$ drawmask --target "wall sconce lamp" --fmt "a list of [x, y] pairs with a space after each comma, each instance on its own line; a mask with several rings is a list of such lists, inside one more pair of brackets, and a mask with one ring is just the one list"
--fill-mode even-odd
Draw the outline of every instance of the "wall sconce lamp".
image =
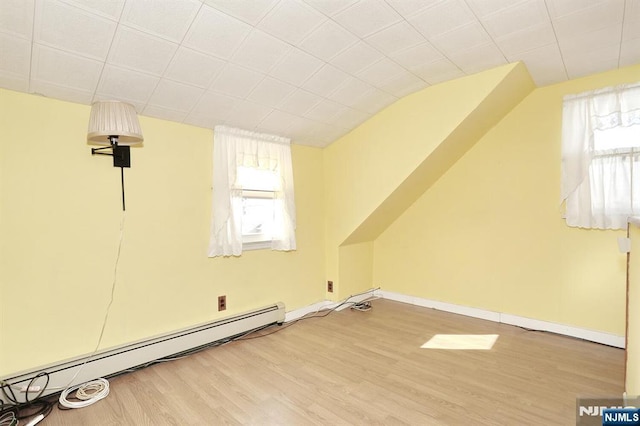
[[142, 146], [143, 136], [135, 109], [132, 105], [118, 101], [100, 101], [92, 104], [88, 129], [87, 144], [102, 146], [98, 148], [91, 148], [92, 155], [108, 155], [113, 157], [113, 167], [121, 167], [122, 197], [123, 211], [125, 211], [124, 176], [123, 168], [130, 168], [130, 146]]

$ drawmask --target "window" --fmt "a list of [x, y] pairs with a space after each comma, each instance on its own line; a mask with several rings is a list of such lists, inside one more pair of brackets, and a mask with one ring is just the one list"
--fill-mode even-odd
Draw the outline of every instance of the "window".
[[270, 242], [277, 233], [275, 229], [275, 220], [276, 195], [275, 191], [278, 174], [272, 171], [245, 167], [238, 167], [238, 178], [242, 191], [242, 240], [244, 249], [253, 248], [270, 248]]
[[214, 130], [212, 207], [212, 217], [209, 250], [209, 257], [233, 255], [237, 256], [247, 249], [268, 248], [285, 251], [296, 250], [295, 230], [296, 222], [292, 166], [291, 162], [290, 141], [285, 138], [221, 126], [217, 126]]
[[640, 109], [640, 84], [630, 84], [565, 97], [563, 109], [562, 160], [562, 200], [566, 202], [566, 221], [569, 226], [604, 229], [625, 229], [630, 216], [640, 214]]
[[594, 131], [594, 154], [590, 164], [589, 173], [591, 192], [591, 201], [593, 211], [605, 216], [620, 217], [626, 221], [627, 217], [640, 214], [640, 169], [639, 165], [640, 157], [640, 125], [628, 127], [617, 127], [610, 129]]

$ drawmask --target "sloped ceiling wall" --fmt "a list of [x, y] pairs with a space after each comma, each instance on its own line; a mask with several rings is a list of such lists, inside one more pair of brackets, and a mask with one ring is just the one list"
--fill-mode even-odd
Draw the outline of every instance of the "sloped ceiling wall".
[[[508, 112], [533, 90], [535, 86], [522, 63], [511, 64], [428, 88], [400, 100], [330, 146], [325, 151], [325, 195], [326, 209], [325, 230], [327, 277], [339, 282], [339, 296], [356, 289], [340, 282], [339, 271], [345, 271], [342, 264], [339, 269], [339, 246], [372, 241], [469, 149]], [[365, 267], [360, 261], [358, 267]]]

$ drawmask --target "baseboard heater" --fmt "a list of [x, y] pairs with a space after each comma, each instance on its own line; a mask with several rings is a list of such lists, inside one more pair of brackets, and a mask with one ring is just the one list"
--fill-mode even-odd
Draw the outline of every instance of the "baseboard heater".
[[[264, 326], [283, 323], [285, 318], [285, 305], [280, 302], [270, 306], [162, 335], [98, 352], [91, 357], [91, 354], [10, 375], [0, 378], [6, 383], [10, 383], [19, 402], [25, 401], [25, 393], [19, 389], [26, 389], [31, 379], [41, 372], [48, 372], [50, 380], [43, 396], [61, 392], [65, 387], [86, 382], [101, 377], [107, 377], [131, 368], [165, 357], [245, 333], [251, 330]], [[34, 385], [42, 386], [45, 380], [39, 378]], [[4, 395], [0, 391], [0, 399], [9, 404]], [[36, 394], [29, 391], [29, 397], [33, 398]], [[80, 373], [74, 378], [80, 368]]]

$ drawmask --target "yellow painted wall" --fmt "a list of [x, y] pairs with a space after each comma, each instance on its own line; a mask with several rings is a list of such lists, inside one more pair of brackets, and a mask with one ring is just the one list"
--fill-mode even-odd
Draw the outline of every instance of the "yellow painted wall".
[[574, 229], [565, 226], [559, 206], [562, 95], [638, 80], [640, 65], [537, 89], [533, 92], [491, 130], [374, 242], [374, 284], [388, 290], [420, 297], [624, 335], [624, 306], [625, 258], [617, 250], [616, 238], [625, 232]]
[[[0, 345], [0, 375], [88, 353], [94, 349], [109, 297], [121, 221], [120, 176], [109, 157], [92, 157], [85, 141], [90, 107], [0, 89], [0, 183]], [[208, 258], [206, 254], [210, 219], [213, 131], [141, 116], [145, 147], [132, 149], [132, 168], [125, 170], [127, 209], [115, 297], [102, 346], [109, 347], [281, 301], [289, 311], [324, 299], [323, 159], [322, 150], [294, 145], [292, 149], [297, 213], [297, 252], [250, 251], [237, 258]], [[222, 315], [217, 313], [217, 295], [227, 294], [228, 309]]]
[[630, 236], [632, 244], [632, 248], [630, 256], [629, 291], [628, 320], [628, 333], [626, 351], [627, 351], [626, 380], [625, 389], [628, 395], [640, 395], [640, 229], [635, 225], [630, 225]]
[[341, 291], [342, 298], [359, 293], [367, 289], [371, 288], [373, 280], [373, 242], [366, 242], [362, 243], [345, 245], [339, 247], [339, 276], [342, 284]]
[[[344, 263], [339, 248], [343, 244], [373, 240], [395, 217], [424, 191], [432, 181], [466, 151], [488, 127], [506, 112], [502, 105], [513, 106], [523, 98], [534, 86], [523, 64], [515, 63], [430, 87], [399, 100], [325, 149], [325, 161], [326, 245], [327, 277], [334, 280], [340, 297], [371, 287], [372, 283], [357, 289], [354, 283], [345, 283], [342, 273], [354, 266]], [[496, 90], [501, 91], [502, 104], [491, 101], [488, 108], [477, 114], [479, 108]], [[367, 271], [350, 271], [347, 276], [365, 276]], [[352, 241], [346, 241], [356, 231], [363, 231]], [[366, 230], [358, 229], [366, 222]], [[464, 137], [451, 137], [458, 133]], [[412, 177], [418, 178], [407, 184]]]

